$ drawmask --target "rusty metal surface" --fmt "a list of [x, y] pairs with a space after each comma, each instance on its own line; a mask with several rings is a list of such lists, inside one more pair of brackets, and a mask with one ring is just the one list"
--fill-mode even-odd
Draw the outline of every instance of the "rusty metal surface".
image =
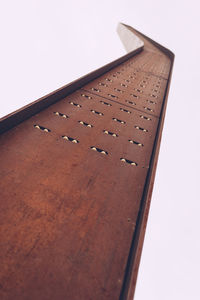
[[[1, 195], [1, 259], [0, 278], [1, 286], [0, 299], [74, 299], [120, 299], [126, 278], [128, 260], [140, 209], [158, 126], [160, 114], [167, 82], [167, 71], [170, 67], [170, 60], [159, 50], [155, 53], [144, 49], [144, 51], [103, 75], [90, 83], [1, 135], [0, 173], [1, 177], [0, 191]], [[137, 95], [134, 100], [129, 96], [133, 93]], [[142, 88], [142, 93], [136, 90]], [[108, 86], [99, 85], [100, 82]], [[127, 84], [126, 88], [120, 84]], [[128, 103], [135, 101], [135, 105]], [[153, 110], [146, 110], [145, 106]]]

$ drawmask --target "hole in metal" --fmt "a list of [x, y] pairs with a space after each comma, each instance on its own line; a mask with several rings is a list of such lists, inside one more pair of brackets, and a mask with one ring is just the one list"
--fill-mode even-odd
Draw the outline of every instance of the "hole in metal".
[[136, 105], [136, 103], [128, 100], [125, 100], [126, 102], [132, 105]]
[[144, 132], [148, 132], [148, 130], [138, 126], [135, 126], [135, 128]]
[[112, 94], [109, 94], [107, 95], [113, 98], [116, 98], [117, 100], [118, 97]]
[[131, 96], [135, 98], [140, 98], [138, 96], [134, 94], [130, 94]]
[[152, 119], [143, 115], [140, 115], [140, 118], [147, 120], [151, 120]]
[[142, 146], [145, 146], [141, 143], [137, 142], [133, 140], [129, 140], [129, 142], [138, 146], [144, 147]]
[[100, 102], [105, 105], [109, 106], [113, 106], [111, 104], [101, 100]]
[[120, 109], [120, 110], [129, 114], [131, 114], [131, 112], [125, 109], [121, 108]]
[[128, 86], [125, 84], [121, 83], [120, 85], [127, 88]]
[[109, 131], [105, 130], [103, 130], [104, 133], [110, 135], [114, 137], [118, 137], [118, 135]]
[[85, 94], [81, 94], [81, 96], [87, 98], [88, 99], [92, 99], [92, 97]]
[[91, 90], [98, 92], [102, 92], [98, 89], [96, 88], [91, 88]]
[[151, 100], [146, 100], [147, 102], [153, 104], [157, 104], [157, 103]]
[[154, 110], [150, 108], [146, 107], [144, 107], [144, 109], [149, 111], [154, 112]]
[[41, 126], [37, 124], [35, 125], [34, 126], [34, 127], [41, 130], [45, 132], [51, 132], [51, 130], [42, 126]]
[[118, 122], [122, 124], [125, 124], [126, 122], [118, 119], [116, 118], [112, 118], [113, 120]]
[[104, 83], [101, 83], [100, 81], [99, 85], [101, 86], [108, 87], [108, 85]]
[[103, 113], [93, 110], [91, 110], [91, 112], [97, 114], [101, 116], [103, 116]]
[[134, 89], [134, 90], [140, 93], [142, 93], [142, 90], [135, 88]]
[[67, 140], [73, 143], [79, 143], [79, 141], [73, 138], [67, 136], [63, 136], [61, 137], [65, 140]]
[[123, 93], [125, 92], [117, 88], [114, 88], [115, 91], [122, 93]]
[[91, 150], [96, 151], [102, 154], [107, 155], [108, 155], [108, 152], [99, 148], [93, 146], [89, 148], [91, 148]]
[[124, 158], [120, 158], [121, 161], [127, 163], [131, 165], [137, 166], [138, 164], [137, 163], [130, 160]]
[[69, 102], [70, 104], [75, 106], [79, 108], [81, 108], [81, 105], [78, 104], [73, 102]]
[[60, 113], [58, 112], [54, 112], [55, 115], [65, 118], [69, 118], [70, 117], [65, 114]]
[[149, 95], [152, 97], [157, 98], [159, 96], [152, 94]]
[[79, 123], [87, 127], [92, 128], [94, 126], [92, 125], [82, 121], [78, 121]]

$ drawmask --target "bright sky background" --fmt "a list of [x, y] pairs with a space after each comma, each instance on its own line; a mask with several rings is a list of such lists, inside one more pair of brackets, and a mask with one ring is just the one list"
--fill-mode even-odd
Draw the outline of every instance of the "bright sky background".
[[52, 0], [10, 0], [0, 1], [0, 32], [1, 42], [0, 54], [1, 94], [0, 109], [1, 117], [105, 64], [125, 54], [123, 47], [116, 33], [116, 26], [119, 21], [129, 24], [173, 51], [176, 55], [165, 123], [150, 213], [136, 291], [135, 300], [200, 300], [200, 199], [198, 186], [200, 175], [200, 128], [199, 124], [200, 110], [200, 102], [198, 90], [200, 86], [200, 42], [199, 38], [200, 22], [200, 6], [199, 1], [171, 0], [166, 1], [154, 0], [141, 0], [137, 1], [125, 0], [103, 0], [99, 1], [89, 0], [82, 1]]

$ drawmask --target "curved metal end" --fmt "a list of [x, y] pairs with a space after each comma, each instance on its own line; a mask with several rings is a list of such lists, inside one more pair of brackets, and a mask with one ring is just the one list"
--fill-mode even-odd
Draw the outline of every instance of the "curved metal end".
[[119, 23], [117, 27], [117, 31], [120, 38], [127, 52], [128, 53], [133, 51], [144, 46], [144, 42], [125, 25], [121, 23]]
[[117, 31], [122, 42], [127, 52], [130, 52], [139, 48], [147, 47], [151, 46], [152, 48], [152, 45], [161, 51], [169, 57], [172, 62], [173, 63], [175, 55], [172, 51], [153, 40], [139, 31], [132, 27], [128, 25], [121, 23], [119, 23], [117, 27]]

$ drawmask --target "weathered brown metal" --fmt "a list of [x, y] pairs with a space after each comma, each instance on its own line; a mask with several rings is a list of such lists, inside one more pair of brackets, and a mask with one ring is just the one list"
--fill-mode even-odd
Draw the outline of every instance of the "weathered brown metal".
[[1, 151], [0, 161], [1, 187], [1, 266], [0, 270], [1, 284], [1, 299], [128, 299], [132, 299], [134, 291], [153, 183], [166, 104], [166, 98], [173, 59], [171, 54], [156, 45], [143, 36], [145, 44], [143, 51], [137, 54], [134, 51], [126, 57], [85, 77], [47, 97], [47, 105], [43, 99], [2, 120]]

